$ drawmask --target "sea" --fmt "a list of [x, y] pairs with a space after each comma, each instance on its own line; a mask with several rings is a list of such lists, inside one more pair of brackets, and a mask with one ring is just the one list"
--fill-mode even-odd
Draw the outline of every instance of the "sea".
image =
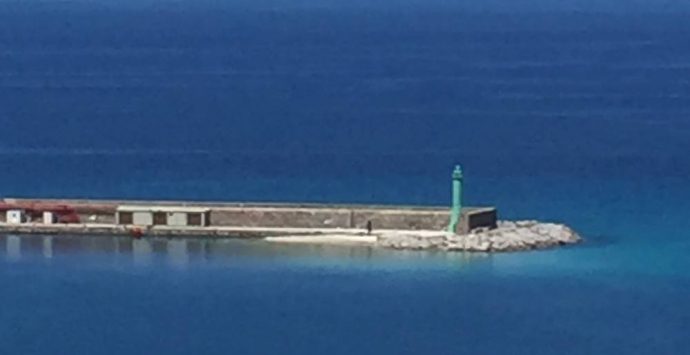
[[554, 250], [490, 255], [369, 249], [361, 247], [284, 246], [244, 240], [95, 238], [0, 235], [0, 354], [688, 354], [690, 347], [690, 7], [685, 1], [479, 0], [235, 0], [0, 0], [0, 197], [106, 198], [229, 201], [450, 205], [450, 174], [455, 163], [465, 168], [465, 198], [469, 205], [496, 205], [502, 219], [535, 219], [568, 224], [585, 238], [584, 244]]

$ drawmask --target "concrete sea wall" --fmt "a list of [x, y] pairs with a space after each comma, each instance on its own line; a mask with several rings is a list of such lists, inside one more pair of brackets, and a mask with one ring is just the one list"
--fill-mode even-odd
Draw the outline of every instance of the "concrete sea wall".
[[[48, 199], [5, 199], [4, 202], [25, 205], [40, 204], [63, 205], [74, 209], [83, 223], [100, 224], [116, 224], [116, 208], [121, 205], [205, 207], [210, 209], [210, 226], [309, 228], [341, 228], [345, 229], [364, 228], [370, 220], [374, 229], [429, 230], [442, 230], [446, 228], [450, 217], [449, 207], [401, 206], [349, 205], [314, 204], [230, 203], [179, 201], [147, 201]], [[460, 224], [473, 229], [479, 225], [491, 225], [496, 222], [495, 208], [465, 208]]]
[[[240, 237], [259, 238], [269, 236], [292, 235], [329, 235], [336, 231], [356, 235], [364, 234], [370, 221], [374, 232], [393, 231], [446, 231], [450, 218], [450, 209], [445, 207], [354, 205], [255, 203], [234, 203], [171, 201], [78, 200], [14, 199], [4, 199], [5, 206], [24, 206], [28, 210], [36, 211], [50, 207], [75, 212], [79, 217], [79, 223], [44, 224], [41, 220], [20, 224], [9, 224], [0, 222], [0, 233], [39, 234], [125, 235], [142, 233], [146, 235], [173, 236]], [[118, 225], [116, 215], [120, 206], [142, 206], [146, 209], [158, 209], [172, 207], [202, 207], [209, 210], [210, 226], [186, 226], [158, 225], [148, 226]], [[494, 207], [482, 208], [463, 208], [458, 233], [478, 228], [493, 229], [496, 225], [497, 214]]]

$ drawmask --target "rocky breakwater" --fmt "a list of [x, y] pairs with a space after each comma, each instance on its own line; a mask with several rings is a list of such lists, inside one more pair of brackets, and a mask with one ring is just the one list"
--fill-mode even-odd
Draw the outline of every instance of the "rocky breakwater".
[[395, 232], [379, 234], [376, 242], [377, 246], [398, 249], [459, 251], [480, 252], [504, 252], [551, 248], [580, 242], [582, 238], [570, 228], [562, 224], [542, 223], [535, 221], [499, 221], [496, 229], [477, 229], [468, 234], [460, 235], [442, 232], [434, 233]]

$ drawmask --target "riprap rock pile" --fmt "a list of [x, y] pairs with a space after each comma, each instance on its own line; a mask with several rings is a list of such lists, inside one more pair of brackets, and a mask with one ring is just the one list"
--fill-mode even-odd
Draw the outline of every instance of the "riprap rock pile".
[[564, 245], [578, 243], [583, 239], [570, 228], [562, 224], [542, 223], [535, 221], [499, 221], [497, 228], [493, 229], [481, 229], [475, 230], [468, 234], [463, 235], [441, 232], [435, 233], [393, 232], [380, 234], [377, 239], [378, 246], [399, 249], [410, 249], [419, 250], [434, 249], [450, 251], [491, 252], [502, 252], [549, 248]]

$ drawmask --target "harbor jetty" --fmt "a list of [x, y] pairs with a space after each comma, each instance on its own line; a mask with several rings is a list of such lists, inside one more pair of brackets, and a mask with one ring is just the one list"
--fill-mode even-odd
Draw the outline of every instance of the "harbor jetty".
[[400, 249], [493, 252], [538, 249], [577, 243], [582, 239], [571, 229], [564, 225], [526, 221], [499, 221], [497, 210], [494, 206], [467, 207], [463, 203], [463, 175], [459, 165], [452, 173], [452, 203], [450, 207], [410, 206], [264, 203], [168, 201], [130, 201], [108, 200], [3, 198], [0, 202], [0, 234], [80, 235], [84, 236], [111, 235], [126, 235], [135, 238], [145, 238], [150, 236], [220, 238], [260, 238], [271, 242], [323, 244], [358, 244], [379, 247]]

